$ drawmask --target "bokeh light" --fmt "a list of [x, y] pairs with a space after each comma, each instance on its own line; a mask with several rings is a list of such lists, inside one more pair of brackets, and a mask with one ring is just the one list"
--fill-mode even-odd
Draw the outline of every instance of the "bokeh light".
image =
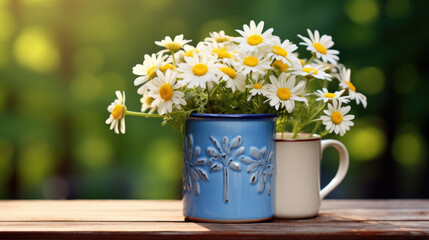
[[[44, 179], [48, 177], [52, 173], [55, 163], [52, 149], [50, 145], [46, 142], [38, 140], [37, 142], [33, 142], [24, 144], [19, 150], [20, 155], [18, 162], [18, 172], [23, 184], [25, 187], [40, 186]], [[41, 192], [38, 193], [41, 194]]]
[[80, 141], [78, 143], [75, 154], [76, 158], [81, 166], [84, 168], [95, 170], [98, 170], [106, 168], [112, 160], [114, 146], [108, 141], [109, 140], [98, 135], [88, 134], [90, 135], [86, 136]]
[[382, 121], [378, 120], [380, 119], [369, 118], [365, 120], [357, 121], [354, 127], [348, 134], [344, 136], [344, 142], [348, 148], [351, 159], [362, 161], [369, 161], [377, 159], [385, 150], [387, 140], [385, 134], [380, 124], [374, 124]]
[[48, 30], [42, 27], [30, 27], [23, 30], [20, 34], [14, 45], [14, 55], [17, 61], [25, 67], [38, 72], [47, 72], [52, 71], [56, 69], [59, 63], [59, 55], [58, 50], [54, 42], [48, 32]]
[[358, 24], [367, 24], [376, 21], [379, 15], [379, 10], [378, 3], [374, 0], [348, 0], [345, 5], [345, 9], [348, 17], [354, 22]]
[[426, 157], [427, 152], [426, 147], [427, 145], [424, 139], [421, 135], [415, 128], [413, 125], [405, 124], [405, 126], [402, 126], [402, 130], [401, 133], [397, 134], [394, 139], [392, 149], [392, 153], [394, 157], [402, 166], [414, 168], [420, 166], [422, 162]]
[[366, 67], [357, 71], [354, 77], [354, 79], [358, 79], [358, 84], [360, 91], [365, 92], [363, 93], [368, 94], [373, 95], [378, 94], [383, 90], [384, 86], [384, 76], [381, 70], [377, 68], [373, 67]]

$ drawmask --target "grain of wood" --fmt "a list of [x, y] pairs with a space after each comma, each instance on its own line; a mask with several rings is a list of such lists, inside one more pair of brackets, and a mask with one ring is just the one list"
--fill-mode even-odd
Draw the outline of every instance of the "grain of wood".
[[223, 224], [183, 222], [181, 201], [169, 200], [74, 200], [70, 201], [20, 200], [18, 201], [0, 201], [0, 239], [44, 239], [48, 238], [61, 239], [126, 239], [201, 239], [256, 239], [260, 238], [281, 239], [288, 237], [296, 239], [429, 239], [429, 200], [323, 200], [319, 216], [315, 218], [302, 220], [275, 220], [271, 222], [248, 224]]

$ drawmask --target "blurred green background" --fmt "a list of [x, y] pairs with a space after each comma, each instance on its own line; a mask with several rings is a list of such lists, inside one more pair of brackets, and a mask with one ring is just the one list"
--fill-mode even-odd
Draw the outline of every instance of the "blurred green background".
[[[340, 51], [340, 61], [352, 69], [352, 80], [359, 90], [368, 96], [368, 107], [365, 111], [359, 106], [351, 110], [357, 115], [356, 126], [340, 140], [349, 148], [351, 162], [349, 174], [340, 187], [331, 194], [332, 198], [429, 198], [428, 130], [427, 123], [429, 111], [427, 59], [429, 55], [427, 25], [427, 5], [425, 1], [397, 0], [357, 0], [335, 1], [302, 0], [284, 1], [251, 1], [143, 0], [139, 1], [87, 0], [0, 0], [0, 199], [53, 198], [181, 198], [181, 135], [168, 127], [161, 127], [161, 120], [127, 117], [127, 134], [115, 135], [104, 122], [108, 118], [107, 106], [115, 99], [114, 90], [126, 90], [128, 109], [139, 111], [140, 107], [139, 97], [133, 84], [134, 76], [131, 71], [134, 65], [143, 61], [144, 54], [161, 50], [153, 41], [182, 33], [194, 43], [204, 39], [208, 32], [224, 29], [230, 35], [253, 19], [257, 22], [264, 19], [265, 27], [274, 27], [274, 34], [298, 43], [297, 34], [306, 35], [306, 28], [317, 29], [322, 33], [332, 35], [335, 42], [334, 48]], [[336, 151], [330, 149], [325, 152], [322, 167], [322, 186], [333, 176], [337, 165]]]

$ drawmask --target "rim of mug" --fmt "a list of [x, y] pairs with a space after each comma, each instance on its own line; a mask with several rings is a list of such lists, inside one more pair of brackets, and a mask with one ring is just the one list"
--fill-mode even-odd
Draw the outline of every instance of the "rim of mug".
[[270, 113], [258, 114], [219, 114], [205, 113], [201, 114], [197, 113], [191, 113], [189, 117], [191, 119], [206, 119], [215, 118], [219, 119], [223, 118], [232, 119], [274, 119], [278, 117], [278, 116], [279, 115]]
[[[299, 142], [312, 141], [316, 141], [321, 140], [321, 136], [316, 134], [314, 134], [310, 136], [310, 133], [299, 133], [297, 134], [297, 138], [292, 138], [293, 134], [292, 132], [283, 132], [285, 133], [278, 132], [277, 134], [276, 132], [276, 137], [275, 141], [278, 142]], [[282, 139], [281, 135], [284, 135]]]

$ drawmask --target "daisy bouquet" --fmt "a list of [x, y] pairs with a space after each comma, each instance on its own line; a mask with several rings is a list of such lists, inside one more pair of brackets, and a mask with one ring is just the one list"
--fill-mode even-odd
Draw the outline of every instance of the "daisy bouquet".
[[332, 49], [334, 43], [331, 36], [320, 35], [318, 31], [307, 30], [308, 36], [298, 35], [301, 44], [309, 52], [304, 56], [299, 56], [297, 52], [298, 46], [289, 40], [282, 40], [273, 34], [273, 28], [264, 30], [264, 22], [256, 23], [252, 20], [249, 25], [243, 25], [243, 30], [236, 30], [239, 35], [234, 37], [226, 35], [224, 31], [210, 33], [208, 37], [195, 45], [190, 45], [191, 40], [185, 40], [182, 34], [173, 39], [169, 37], [154, 43], [163, 48], [159, 52], [144, 56], [144, 63], [135, 65], [132, 71], [137, 77], [133, 84], [138, 87], [137, 91], [141, 96], [141, 112], [129, 111], [125, 106], [125, 92], [116, 91], [117, 98], [108, 108], [110, 115], [106, 122], [117, 133], [125, 133], [125, 115], [164, 118], [163, 125], [168, 124], [183, 132], [186, 120], [191, 113], [248, 114], [274, 113], [278, 115], [277, 124], [277, 132], [293, 132], [295, 137], [301, 132], [317, 133], [322, 136], [329, 133], [344, 135], [353, 124], [354, 115], [350, 114], [350, 103], [360, 104], [366, 107], [366, 97], [357, 91], [350, 78], [351, 71], [339, 62], [339, 51]]

